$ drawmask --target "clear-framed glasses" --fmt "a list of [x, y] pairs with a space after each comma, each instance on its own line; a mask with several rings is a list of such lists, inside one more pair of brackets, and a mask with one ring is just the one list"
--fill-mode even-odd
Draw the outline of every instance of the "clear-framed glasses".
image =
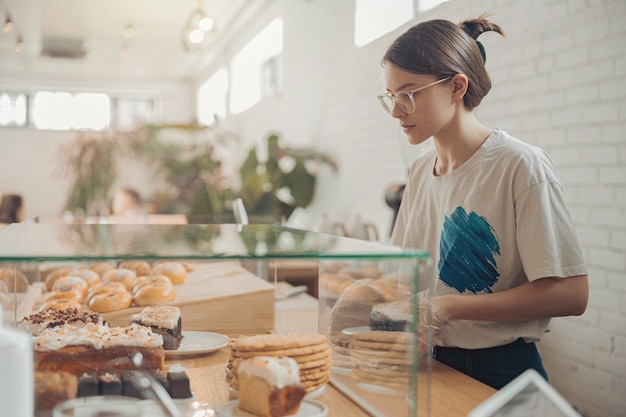
[[399, 91], [395, 95], [388, 92], [377, 96], [383, 108], [390, 114], [392, 113], [394, 105], [396, 103], [402, 112], [411, 113], [416, 110], [415, 103], [413, 98], [414, 94], [429, 87], [436, 85], [450, 79], [452, 77], [448, 77], [436, 81], [413, 90]]

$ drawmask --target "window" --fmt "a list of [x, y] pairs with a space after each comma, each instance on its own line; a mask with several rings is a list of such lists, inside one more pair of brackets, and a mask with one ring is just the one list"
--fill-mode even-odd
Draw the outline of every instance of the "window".
[[57, 130], [87, 129], [98, 130], [110, 128], [121, 130], [133, 130], [142, 124], [151, 123], [156, 123], [156, 103], [154, 99], [142, 97], [133, 97], [117, 98], [103, 93], [80, 93], [42, 91], [31, 94], [0, 92], [0, 127], [18, 127]]
[[354, 42], [357, 47], [361, 47], [390, 32], [409, 21], [418, 13], [422, 13], [431, 9], [449, 0], [392, 0], [392, 7], [388, 1], [374, 0], [355, 0], [355, 23]]
[[414, 16], [414, 0], [393, 0], [393, 6], [390, 6], [389, 2], [377, 0], [356, 0], [355, 7], [355, 23], [354, 42], [357, 47], [361, 47], [386, 34], [412, 19]]
[[116, 129], [121, 130], [132, 130], [143, 124], [149, 124], [154, 123], [155, 108], [154, 100], [150, 99], [136, 99], [118, 98], [112, 100], [111, 121], [111, 126]]
[[197, 95], [197, 118], [200, 124], [211, 125], [215, 124], [217, 120], [224, 119], [227, 113], [228, 74], [226, 69], [222, 68], [214, 74], [204, 83], [199, 87]]
[[104, 94], [85, 93], [75, 94], [64, 92], [39, 92], [34, 96], [32, 112], [33, 122], [36, 128], [41, 129], [61, 130], [78, 129], [103, 129], [108, 127], [110, 119], [110, 101], [108, 96]]
[[230, 111], [234, 113], [240, 113], [251, 107], [261, 99], [263, 85], [262, 78], [267, 71], [263, 69], [265, 63], [271, 58], [281, 54], [283, 47], [283, 20], [278, 18], [273, 21], [260, 32], [234, 56], [231, 65], [232, 80], [230, 94]]
[[22, 127], [26, 126], [28, 122], [27, 114], [27, 98], [26, 94], [19, 93], [17, 94], [2, 93], [0, 96], [0, 126], [4, 127], [13, 126]]

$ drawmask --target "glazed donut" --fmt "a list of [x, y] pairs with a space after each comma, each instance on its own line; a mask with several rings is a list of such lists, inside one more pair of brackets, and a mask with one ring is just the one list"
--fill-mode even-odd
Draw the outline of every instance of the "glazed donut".
[[132, 291], [133, 286], [134, 286], [137, 279], [137, 275], [133, 270], [127, 269], [111, 269], [105, 273], [102, 277], [102, 281], [107, 282], [121, 282], [125, 286], [128, 291]]
[[52, 291], [52, 288], [56, 280], [67, 275], [76, 269], [75, 267], [71, 266], [66, 266], [68, 267], [63, 267], [55, 269], [46, 276], [45, 281], [47, 291]]
[[120, 264], [118, 268], [123, 269], [129, 269], [135, 272], [137, 276], [147, 276], [151, 275], [152, 267], [148, 262], [140, 260], [132, 260], [130, 261], [126, 261]]
[[182, 284], [185, 282], [187, 275], [187, 271], [183, 265], [177, 262], [162, 262], [155, 265], [152, 271], [152, 275], [164, 275], [168, 277], [171, 281], [173, 285], [177, 285]]
[[111, 294], [117, 292], [127, 292], [126, 287], [120, 282], [109, 282], [107, 283], [100, 283], [90, 289], [86, 299], [86, 303], [89, 304], [89, 303], [93, 297], [98, 295], [105, 294]]
[[89, 287], [93, 287], [101, 281], [100, 275], [96, 272], [91, 269], [83, 268], [78, 270], [71, 273], [72, 276], [76, 276], [82, 278], [87, 283]]
[[82, 291], [69, 287], [64, 287], [63, 289], [55, 290], [46, 294], [44, 297], [44, 301], [48, 301], [62, 299], [69, 299], [77, 301], [78, 303], [82, 303], [84, 296]]
[[144, 306], [160, 304], [172, 301], [176, 298], [176, 291], [172, 284], [150, 284], [139, 289], [135, 295], [134, 300], [136, 305], [140, 306]]
[[91, 310], [100, 313], [106, 313], [123, 309], [130, 307], [132, 303], [132, 297], [127, 291], [120, 291], [117, 292], [94, 295], [90, 300], [88, 305]]
[[90, 269], [94, 271], [101, 277], [109, 270], [115, 268], [115, 266], [110, 263], [106, 262], [101, 262], [91, 266]]
[[63, 277], [58, 278], [54, 283], [52, 287], [52, 291], [60, 290], [65, 291], [72, 289], [80, 291], [83, 295], [83, 297], [87, 295], [89, 288], [86, 281], [80, 277], [76, 276], [72, 276], [68, 275]]
[[57, 299], [50, 300], [45, 302], [40, 306], [39, 311], [44, 311], [50, 309], [63, 310], [72, 309], [74, 308], [81, 312], [82, 308], [80, 303], [74, 300], [66, 298], [61, 298]]
[[145, 286], [155, 284], [162, 284], [173, 285], [168, 277], [164, 275], [156, 275], [154, 276], [143, 276], [138, 278], [132, 292], [135, 293]]

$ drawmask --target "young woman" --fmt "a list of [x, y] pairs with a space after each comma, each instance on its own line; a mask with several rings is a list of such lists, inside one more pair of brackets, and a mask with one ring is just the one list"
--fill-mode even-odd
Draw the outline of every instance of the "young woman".
[[473, 112], [492, 86], [485, 68], [485, 49], [476, 39], [486, 30], [503, 34], [502, 28], [481, 17], [458, 24], [443, 20], [426, 21], [411, 28], [394, 41], [384, 55], [383, 64], [387, 92], [379, 97], [384, 108], [400, 123], [411, 144], [419, 144], [433, 137], [435, 149], [412, 164], [392, 238], [393, 244], [428, 250], [433, 257], [436, 276], [421, 304], [432, 313], [432, 324], [420, 326], [420, 334], [428, 327], [434, 331], [435, 358], [497, 389], [503, 386], [527, 369], [533, 368], [548, 378], [534, 342], [540, 340], [552, 317], [582, 314], [586, 309], [588, 294], [587, 270], [554, 164], [546, 153], [515, 138], [503, 130], [482, 126]]

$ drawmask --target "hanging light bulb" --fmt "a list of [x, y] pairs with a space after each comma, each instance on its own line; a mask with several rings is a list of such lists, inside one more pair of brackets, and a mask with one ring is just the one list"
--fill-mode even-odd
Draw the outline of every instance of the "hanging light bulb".
[[6, 32], [11, 32], [9, 31], [13, 30], [14, 24], [10, 16], [7, 11], [5, 23], [4, 22], [3, 30]]
[[18, 38], [14, 47], [15, 52], [22, 52], [24, 48], [24, 44], [22, 39], [21, 36], [18, 36]]
[[203, 31], [206, 32], [210, 31], [213, 27], [214, 25], [214, 21], [209, 17], [204, 16], [198, 23], [198, 28]]
[[124, 37], [128, 39], [132, 38], [135, 34], [135, 30], [133, 26], [130, 24], [129, 24], [124, 28], [123, 35]]
[[202, 30], [198, 29], [194, 29], [189, 32], [188, 37], [188, 38], [191, 43], [198, 44], [202, 42], [204, 38], [204, 34]]

